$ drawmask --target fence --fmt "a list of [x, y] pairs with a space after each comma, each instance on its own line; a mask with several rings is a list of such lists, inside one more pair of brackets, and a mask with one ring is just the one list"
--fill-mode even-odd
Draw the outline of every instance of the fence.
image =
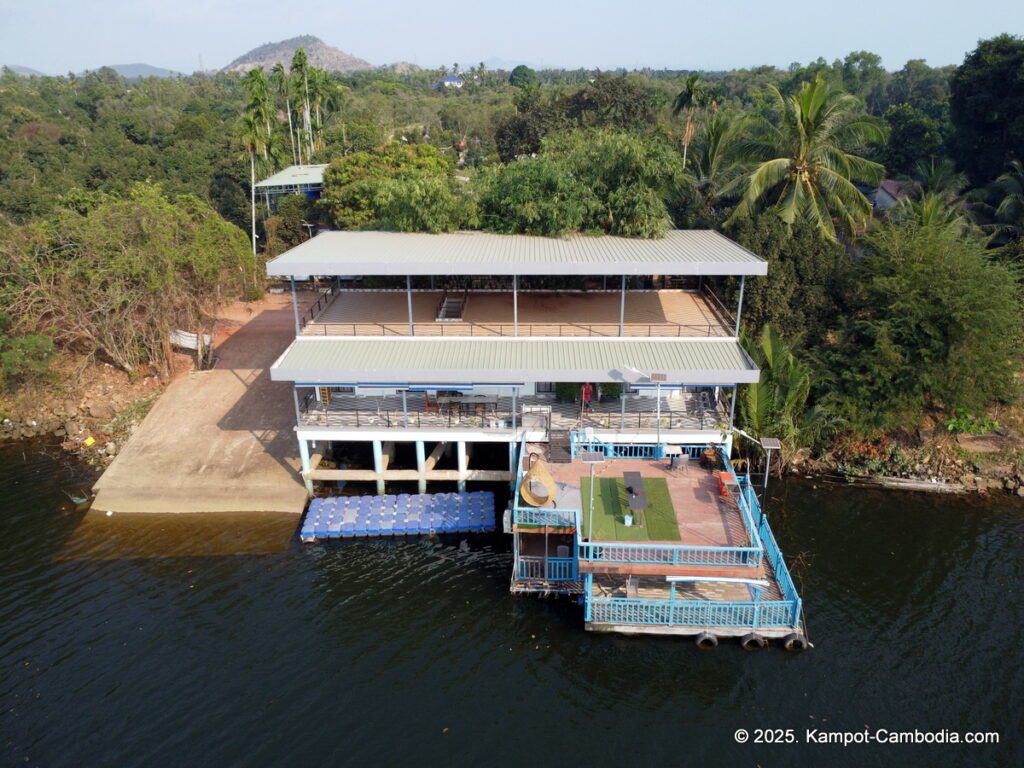
[[576, 562], [573, 558], [547, 558], [535, 556], [522, 556], [518, 557], [517, 579], [543, 579], [549, 581], [573, 581], [577, 579]]

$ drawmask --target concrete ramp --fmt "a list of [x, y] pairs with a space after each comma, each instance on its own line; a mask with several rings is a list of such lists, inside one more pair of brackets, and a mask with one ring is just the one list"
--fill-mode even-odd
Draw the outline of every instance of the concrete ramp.
[[279, 297], [270, 297], [256, 305], [246, 305], [242, 321], [226, 324], [231, 332], [218, 347], [218, 363], [214, 370], [192, 373], [173, 382], [95, 485], [94, 510], [128, 513], [281, 512], [302, 513], [308, 497], [298, 472], [299, 460], [294, 431], [294, 409], [289, 385], [271, 381], [267, 367], [294, 335], [291, 307]]

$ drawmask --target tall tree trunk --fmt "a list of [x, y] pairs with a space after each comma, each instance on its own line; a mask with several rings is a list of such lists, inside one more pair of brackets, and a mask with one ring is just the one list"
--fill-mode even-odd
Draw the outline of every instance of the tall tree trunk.
[[255, 152], [250, 151], [251, 179], [251, 226], [252, 248], [255, 266], [257, 253], [256, 231], [255, 178]]
[[294, 162], [298, 163], [296, 155], [296, 148], [293, 134], [292, 117], [290, 106], [290, 99], [286, 94], [286, 109], [288, 118], [289, 132], [289, 137], [292, 157]]

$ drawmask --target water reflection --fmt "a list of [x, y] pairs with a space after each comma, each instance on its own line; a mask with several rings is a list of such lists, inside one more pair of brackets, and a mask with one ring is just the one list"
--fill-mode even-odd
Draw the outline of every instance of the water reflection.
[[81, 515], [71, 535], [57, 556], [57, 560], [105, 560], [131, 558], [196, 557], [269, 554], [284, 552], [293, 544], [300, 517], [294, 514], [266, 513], [167, 514], [112, 514], [91, 511]]

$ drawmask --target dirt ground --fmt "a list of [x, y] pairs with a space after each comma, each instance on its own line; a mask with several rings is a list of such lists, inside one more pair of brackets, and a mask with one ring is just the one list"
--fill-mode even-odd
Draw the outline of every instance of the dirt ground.
[[[121, 512], [301, 512], [306, 502], [306, 491], [297, 472], [299, 462], [296, 442], [293, 435], [294, 412], [290, 387], [270, 380], [268, 368], [295, 337], [290, 296], [269, 294], [260, 302], [238, 303], [226, 307], [218, 324], [215, 345], [216, 363], [211, 371], [190, 371], [175, 378], [98, 481], [93, 510]], [[302, 302], [307, 305], [311, 297], [302, 296]]]

